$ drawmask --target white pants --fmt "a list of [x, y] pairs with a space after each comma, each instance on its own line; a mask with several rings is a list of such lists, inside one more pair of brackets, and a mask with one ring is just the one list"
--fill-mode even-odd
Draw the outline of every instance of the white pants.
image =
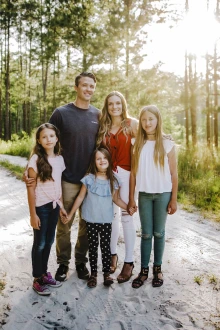
[[[112, 223], [111, 244], [111, 254], [117, 254], [117, 244], [119, 236], [120, 225], [119, 220], [121, 218], [123, 230], [125, 246], [125, 257], [124, 262], [133, 262], [133, 255], [136, 236], [136, 232], [135, 227], [133, 221], [133, 217], [128, 214], [127, 211], [121, 210], [118, 206], [114, 204], [114, 218]], [[121, 183], [120, 192], [120, 196], [123, 201], [127, 204], [129, 200], [129, 184], [130, 172], [125, 170], [118, 166], [116, 174], [120, 179]]]

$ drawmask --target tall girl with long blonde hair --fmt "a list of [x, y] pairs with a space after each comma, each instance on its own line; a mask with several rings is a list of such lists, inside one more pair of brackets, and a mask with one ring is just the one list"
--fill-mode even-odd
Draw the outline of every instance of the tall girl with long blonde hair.
[[[138, 121], [128, 115], [126, 100], [122, 94], [117, 91], [112, 91], [105, 99], [100, 120], [100, 127], [97, 142], [97, 144], [107, 148], [110, 153], [113, 167], [113, 171], [115, 171], [121, 182], [120, 197], [127, 204], [129, 197], [129, 184], [131, 165], [131, 157], [132, 139], [136, 136]], [[124, 264], [122, 270], [117, 278], [118, 282], [121, 283], [128, 281], [132, 274], [133, 266], [133, 256], [136, 234], [132, 216], [125, 211], [114, 205], [114, 218], [112, 223], [111, 246], [111, 252], [112, 256], [111, 265], [111, 273], [114, 273], [117, 267], [118, 258], [117, 251], [117, 244], [119, 236], [119, 224], [120, 214], [122, 223], [125, 245], [125, 255]]]
[[167, 214], [174, 214], [177, 209], [177, 194], [178, 180], [174, 141], [170, 136], [163, 133], [161, 115], [159, 110], [155, 105], [144, 106], [140, 113], [137, 137], [134, 146], [134, 151], [130, 184], [130, 192], [128, 208], [132, 207], [136, 207], [134, 196], [135, 186], [138, 193], [139, 191], [138, 202], [142, 233], [141, 236], [141, 270], [138, 276], [132, 281], [132, 288], [138, 288], [144, 284], [148, 277], [150, 256], [152, 248], [152, 242], [154, 237], [154, 253], [153, 276], [152, 284], [154, 288], [163, 285], [163, 277], [161, 267], [165, 243], [165, 226]]

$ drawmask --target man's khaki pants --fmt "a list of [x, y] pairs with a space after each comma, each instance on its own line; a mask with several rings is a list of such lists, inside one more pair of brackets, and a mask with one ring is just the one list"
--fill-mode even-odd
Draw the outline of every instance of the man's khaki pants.
[[[59, 218], [57, 226], [56, 241], [57, 264], [63, 264], [68, 266], [71, 258], [71, 228], [75, 215], [75, 213], [71, 220], [67, 224], [63, 224], [60, 218]], [[80, 220], [79, 221], [78, 234], [77, 241], [75, 247], [75, 265], [82, 263], [86, 264], [88, 260], [86, 256], [88, 251], [88, 241], [86, 229], [86, 225], [85, 220], [81, 219], [81, 215], [79, 211], [79, 216]], [[74, 184], [62, 181], [62, 186], [63, 202], [65, 210], [69, 213], [76, 198], [81, 188], [81, 184]]]

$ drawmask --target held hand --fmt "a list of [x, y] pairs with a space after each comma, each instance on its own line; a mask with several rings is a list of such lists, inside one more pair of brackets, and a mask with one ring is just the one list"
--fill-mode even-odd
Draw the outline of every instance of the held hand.
[[36, 215], [32, 216], [30, 218], [30, 223], [34, 230], [35, 229], [40, 230], [41, 223], [39, 217]]
[[130, 215], [130, 209], [134, 209], [134, 213], [133, 211], [134, 214], [137, 210], [137, 206], [135, 201], [133, 200], [129, 200], [129, 202], [127, 206], [127, 211]]
[[67, 224], [70, 220], [71, 219], [68, 215], [65, 209], [63, 208], [61, 209], [60, 210], [60, 217], [63, 224]]
[[36, 181], [36, 179], [34, 178], [28, 178], [27, 173], [27, 172], [26, 170], [23, 174], [22, 179], [25, 183], [27, 187], [31, 187], [35, 185]]
[[177, 209], [177, 203], [178, 202], [174, 201], [171, 200], [168, 205], [167, 210], [168, 214], [171, 215], [175, 213]]
[[128, 210], [130, 211], [128, 212], [130, 215], [131, 217], [136, 211], [137, 213], [137, 207], [135, 208], [136, 207], [132, 207]]
[[63, 218], [67, 218], [68, 216], [66, 210], [63, 208], [61, 208], [60, 211], [60, 217]]

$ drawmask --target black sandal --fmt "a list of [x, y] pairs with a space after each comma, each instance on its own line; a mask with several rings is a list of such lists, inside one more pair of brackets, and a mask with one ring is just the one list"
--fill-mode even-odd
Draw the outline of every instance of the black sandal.
[[114, 283], [113, 279], [114, 278], [110, 277], [110, 273], [109, 272], [105, 272], [107, 273], [104, 273], [103, 278], [104, 276], [104, 282], [102, 283], [106, 286], [109, 286]]
[[87, 282], [87, 286], [90, 288], [93, 288], [97, 286], [97, 272], [91, 272], [91, 274]]
[[159, 287], [163, 285], [163, 279], [159, 278], [158, 275], [158, 274], [162, 274], [163, 276], [161, 269], [161, 265], [159, 266], [153, 266], [153, 273], [154, 277], [152, 281], [152, 286], [155, 287]]
[[[135, 279], [134, 279], [132, 283], [132, 287], [138, 289], [136, 288], [140, 288], [148, 278], [149, 268], [149, 267], [145, 268], [141, 268], [141, 271]], [[143, 277], [147, 277], [143, 280], [141, 278]]]

